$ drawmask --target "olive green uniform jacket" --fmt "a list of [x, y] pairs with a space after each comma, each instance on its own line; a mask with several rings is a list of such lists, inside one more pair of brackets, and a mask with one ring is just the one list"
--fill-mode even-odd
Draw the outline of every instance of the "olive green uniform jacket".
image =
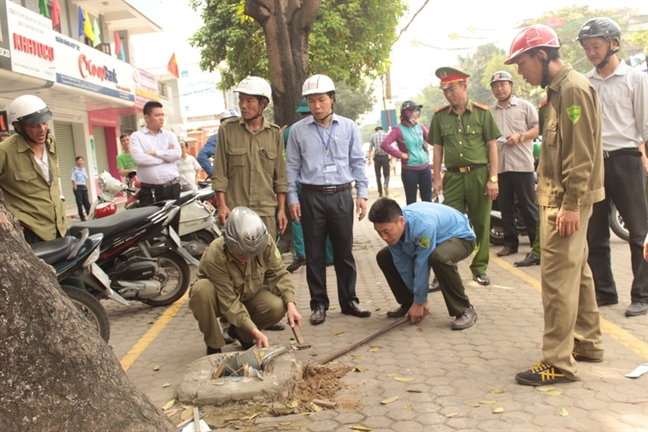
[[217, 145], [214, 164], [213, 190], [226, 193], [226, 203], [230, 209], [240, 206], [247, 206], [263, 217], [270, 216], [274, 217], [277, 205], [276, 193], [287, 193], [288, 189], [286, 174], [286, 163], [283, 156], [284, 148], [283, 135], [281, 129], [277, 125], [270, 123], [264, 118], [261, 128], [257, 133], [253, 133], [242, 117], [225, 120], [219, 128]]
[[43, 240], [48, 241], [64, 235], [68, 230], [64, 207], [60, 197], [59, 178], [60, 174], [58, 169], [55, 138], [49, 133], [45, 143], [48, 154], [48, 161], [50, 169], [50, 185], [47, 181], [31, 150], [23, 137], [15, 134], [0, 144], [0, 187], [4, 194], [5, 203], [9, 211], [25, 226]]
[[601, 111], [598, 98], [592, 85], [569, 65], [565, 65], [553, 79], [547, 90], [547, 101], [545, 119], [542, 131], [542, 140], [540, 163], [538, 168], [537, 203], [542, 206], [563, 208], [573, 211], [579, 211], [580, 205], [587, 205], [603, 200], [605, 195], [603, 184], [603, 159], [601, 125]]

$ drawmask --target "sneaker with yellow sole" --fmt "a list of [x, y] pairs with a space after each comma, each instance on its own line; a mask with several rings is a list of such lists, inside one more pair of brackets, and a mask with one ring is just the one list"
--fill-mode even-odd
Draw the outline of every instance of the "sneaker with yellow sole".
[[571, 382], [574, 381], [566, 377], [564, 373], [559, 368], [543, 363], [545, 362], [540, 361], [533, 366], [533, 367], [526, 371], [518, 373], [515, 377], [517, 383], [522, 385], [537, 386], [560, 383]]

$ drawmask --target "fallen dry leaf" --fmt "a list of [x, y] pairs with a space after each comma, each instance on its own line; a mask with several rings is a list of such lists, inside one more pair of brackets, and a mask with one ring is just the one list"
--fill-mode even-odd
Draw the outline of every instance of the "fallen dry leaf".
[[345, 331], [340, 331], [342, 332], [337, 332], [332, 335], [334, 336], [340, 336], [345, 334]]
[[414, 378], [408, 377], [401, 377], [395, 376], [394, 379], [400, 382], [409, 382], [414, 381]]
[[375, 348], [379, 349], [384, 347], [380, 345], [379, 345], [370, 345], [370, 348]]
[[567, 416], [569, 415], [567, 409], [563, 407], [561, 407], [558, 412], [560, 416]]
[[357, 366], [353, 368], [352, 371], [358, 372], [362, 372], [366, 371], [366, 368], [363, 366]]
[[497, 407], [492, 410], [493, 414], [498, 414], [504, 412], [504, 408], [502, 407]]
[[299, 406], [299, 400], [295, 400], [290, 403], [290, 406], [294, 408], [295, 407]]
[[163, 411], [165, 411], [171, 408], [174, 404], [174, 399], [172, 399], [166, 404], [162, 407]]
[[413, 409], [413, 405], [409, 404], [406, 404], [404, 408], [409, 411], [412, 411]]
[[260, 412], [256, 413], [252, 415], [248, 418], [248, 420], [252, 420], [262, 414], [263, 413]]
[[407, 389], [407, 392], [416, 393], [422, 393], [422, 390], [421, 389], [413, 388], [411, 389]]
[[489, 295], [494, 295], [495, 293], [496, 292], [492, 292], [492, 291], [487, 294]]
[[164, 383], [162, 386], [162, 388], [165, 388], [170, 386], [170, 383]]
[[544, 393], [548, 396], [558, 396], [562, 394], [562, 391], [555, 390], [551, 390]]
[[331, 306], [330, 308], [329, 306], [329, 310], [334, 310], [337, 308], [335, 306]]
[[554, 390], [557, 388], [553, 386], [540, 386], [536, 388], [538, 391], [545, 392], [549, 391]]
[[295, 344], [298, 342], [293, 338], [291, 338], [289, 342], [291, 344]]
[[368, 304], [372, 303], [372, 300], [368, 300], [363, 303]]
[[290, 422], [282, 422], [280, 423], [279, 424], [279, 425], [284, 426], [290, 425], [292, 423]]
[[358, 431], [372, 431], [372, 428], [367, 427], [359, 425], [354, 425], [356, 426], [349, 426], [349, 430], [350, 429]]
[[493, 400], [482, 400], [478, 402], [481, 404], [493, 404], [497, 401]]
[[337, 361], [332, 361], [327, 364], [331, 365], [334, 365], [340, 363]]
[[355, 354], [353, 353], [349, 353], [347, 354], [346, 355], [346, 356], [351, 357], [355, 357]]
[[154, 371], [158, 371], [160, 370], [160, 366], [159, 365], [155, 365], [154, 367], [153, 365], [153, 369]]
[[319, 355], [313, 352], [309, 352], [309, 355], [312, 356], [316, 356]]
[[381, 348], [371, 348], [366, 351], [370, 352], [376, 352]]
[[500, 394], [505, 392], [506, 390], [503, 388], [493, 388], [489, 390], [489, 393], [494, 394]]
[[148, 324], [154, 324], [154, 321], [149, 321]]
[[183, 407], [185, 408], [183, 412], [181, 413], [180, 417], [183, 421], [188, 419], [192, 417], [193, 415], [193, 407]]
[[359, 355], [361, 356], [356, 356], [355, 359], [357, 360], [361, 360], [365, 358], [365, 356], [363, 355]]
[[310, 404], [311, 409], [316, 412], [320, 412], [323, 411], [323, 408], [316, 404], [312, 402]]
[[376, 312], [381, 310], [381, 308], [379, 307], [377, 308], [375, 308], [374, 311], [376, 311]]
[[471, 407], [479, 407], [480, 405], [479, 403], [475, 402], [463, 402], [464, 405]]
[[454, 417], [458, 415], [460, 413], [455, 412], [455, 413], [446, 414], [445, 417], [448, 418]]
[[387, 399], [381, 401], [381, 404], [386, 405], [394, 402], [400, 398], [398, 396], [394, 396]]
[[424, 330], [422, 328], [418, 327], [416, 329], [417, 332], [421, 332]]

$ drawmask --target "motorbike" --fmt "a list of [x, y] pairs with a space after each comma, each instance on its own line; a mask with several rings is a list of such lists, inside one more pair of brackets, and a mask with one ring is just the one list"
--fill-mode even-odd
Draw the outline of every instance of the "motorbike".
[[[99, 256], [99, 248], [103, 238], [103, 234], [97, 234], [90, 236], [88, 229], [83, 229], [75, 236], [67, 236], [50, 241], [42, 242], [30, 245], [36, 256], [55, 269], [57, 279], [62, 289], [73, 303], [90, 322], [104, 340], [108, 342], [110, 335], [110, 325], [109, 318], [105, 309], [98, 298], [111, 299], [125, 305], [129, 304], [125, 299], [111, 289], [109, 278], [96, 263]], [[83, 283], [84, 289], [72, 285], [76, 280]]]
[[188, 262], [198, 263], [182, 246], [180, 238], [169, 224], [180, 209], [171, 200], [157, 203], [163, 207], [153, 206], [136, 209], [95, 220], [75, 224], [69, 227], [71, 234], [77, 234], [85, 228], [92, 234], [103, 234], [104, 236], [97, 264], [108, 276], [111, 288], [126, 299], [137, 300], [152, 306], [165, 306], [173, 303], [183, 296], [189, 285], [191, 274]]
[[[215, 193], [209, 189], [188, 188], [187, 185], [183, 185], [184, 190], [176, 204], [180, 206], [180, 220], [178, 232], [183, 246], [192, 257], [200, 258], [208, 245], [222, 234], [215, 217], [216, 210], [212, 204]], [[99, 177], [99, 185], [101, 192], [91, 209], [89, 219], [99, 219], [116, 213], [115, 195], [120, 192], [129, 191], [133, 193], [126, 202], [125, 209], [131, 210], [139, 207], [138, 195], [140, 183], [136, 175], [131, 176], [130, 189], [120, 181], [111, 176], [108, 172], [104, 171]]]

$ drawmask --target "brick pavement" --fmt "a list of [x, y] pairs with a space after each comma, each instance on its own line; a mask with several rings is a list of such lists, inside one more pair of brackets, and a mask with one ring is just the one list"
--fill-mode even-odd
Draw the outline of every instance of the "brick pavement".
[[[467, 259], [459, 265], [468, 293], [479, 315], [477, 324], [466, 331], [454, 332], [440, 293], [431, 294], [431, 314], [417, 326], [406, 324], [339, 359], [339, 364], [365, 367], [365, 372], [350, 372], [342, 381], [347, 385], [337, 395], [338, 407], [292, 421], [291, 430], [328, 431], [347, 431], [351, 425], [364, 425], [376, 431], [415, 431], [506, 430], [633, 431], [648, 430], [648, 375], [634, 380], [622, 376], [647, 360], [608, 334], [604, 334], [605, 360], [597, 364], [578, 364], [582, 381], [555, 386], [562, 394], [550, 396], [533, 388], [515, 384], [514, 375], [541, 359], [542, 311], [540, 292], [532, 286], [539, 281], [539, 266], [512, 270], [512, 262], [522, 258], [529, 248], [522, 245], [519, 254], [499, 259], [493, 254], [488, 272], [493, 284], [486, 288], [472, 282]], [[309, 298], [304, 267], [294, 273], [298, 305], [305, 319], [303, 335], [313, 348], [297, 355], [304, 362], [322, 357], [392, 323], [384, 314], [396, 304], [375, 260], [375, 253], [384, 245], [367, 220], [355, 224], [354, 252], [358, 269], [357, 295], [363, 305], [373, 311], [372, 318], [362, 319], [341, 315], [337, 302], [333, 268], [327, 268], [331, 306], [326, 323], [315, 327], [307, 323]], [[171, 400], [188, 364], [203, 355], [205, 347], [192, 315], [185, 302], [158, 336], [153, 338], [126, 373], [158, 407]], [[122, 359], [165, 312], [165, 308], [154, 308], [136, 303], [128, 309], [106, 301], [112, 324], [111, 344], [118, 359]], [[639, 340], [644, 349], [648, 340], [648, 320], [646, 316], [629, 319], [622, 315], [629, 303], [630, 266], [628, 245], [615, 237], [612, 241], [615, 276], [620, 292], [620, 305], [602, 308], [601, 317]], [[291, 331], [267, 332], [272, 344], [285, 344], [291, 338]], [[257, 430], [285, 430], [288, 426], [266, 419], [257, 426]], [[399, 178], [392, 177], [390, 191], [399, 198], [404, 197]], [[383, 406], [380, 401], [398, 395], [398, 401]], [[413, 378], [411, 382], [396, 381], [395, 376]], [[504, 409], [499, 415], [491, 413], [496, 406]], [[568, 416], [558, 415], [561, 408], [567, 409]], [[378, 196], [374, 188], [369, 204]], [[381, 346], [377, 351], [368, 351], [374, 345]], [[155, 365], [161, 366], [158, 372], [152, 371]], [[422, 390], [415, 394], [407, 389]], [[490, 405], [479, 401], [495, 401]]]

